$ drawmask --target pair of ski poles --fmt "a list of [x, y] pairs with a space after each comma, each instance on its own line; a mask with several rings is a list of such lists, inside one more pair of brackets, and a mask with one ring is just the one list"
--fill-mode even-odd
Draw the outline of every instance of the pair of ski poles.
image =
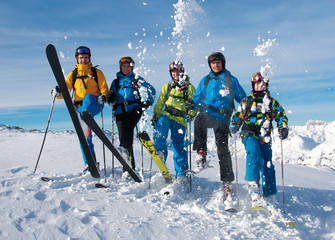
[[[34, 170], [34, 173], [36, 173], [37, 167], [39, 163], [40, 159], [44, 146], [46, 138], [48, 131], [49, 126], [53, 110], [56, 97], [57, 96], [53, 96], [52, 102], [49, 114], [46, 128], [44, 136], [40, 150], [37, 160]], [[106, 170], [105, 151], [105, 146], [103, 143], [103, 152], [104, 166], [104, 170], [105, 182], [107, 182], [106, 175]], [[103, 106], [101, 106], [101, 112], [102, 130], [104, 131], [103, 112]], [[113, 175], [114, 173], [114, 154], [112, 158], [113, 166]], [[113, 140], [114, 138], [114, 116], [113, 119], [113, 127], [112, 125], [113, 131]]]

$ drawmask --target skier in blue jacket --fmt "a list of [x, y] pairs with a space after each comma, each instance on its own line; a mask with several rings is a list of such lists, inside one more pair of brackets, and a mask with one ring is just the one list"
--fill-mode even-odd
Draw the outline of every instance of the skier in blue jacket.
[[193, 150], [196, 150], [198, 154], [197, 159], [198, 168], [205, 168], [209, 166], [206, 161], [207, 149], [207, 128], [213, 128], [214, 131], [220, 167], [220, 178], [223, 183], [224, 199], [233, 192], [231, 181], [234, 181], [234, 173], [233, 173], [231, 157], [228, 145], [229, 128], [230, 118], [234, 108], [234, 98], [238, 103], [247, 95], [236, 78], [225, 68], [226, 62], [224, 55], [219, 52], [215, 52], [208, 56], [208, 63], [211, 70], [209, 74], [202, 79], [199, 84], [193, 97], [195, 107], [199, 109], [199, 113], [196, 118], [194, 124], [194, 141]]
[[126, 155], [131, 164], [131, 168], [135, 169], [135, 162], [133, 150], [133, 143], [134, 129], [141, 117], [144, 110], [148, 108], [153, 104], [156, 92], [153, 86], [146, 81], [141, 77], [136, 75], [133, 71], [135, 62], [131, 57], [122, 57], [119, 62], [120, 70], [117, 74], [117, 78], [112, 83], [110, 89], [109, 102], [112, 103], [118, 129], [120, 145], [120, 151]]

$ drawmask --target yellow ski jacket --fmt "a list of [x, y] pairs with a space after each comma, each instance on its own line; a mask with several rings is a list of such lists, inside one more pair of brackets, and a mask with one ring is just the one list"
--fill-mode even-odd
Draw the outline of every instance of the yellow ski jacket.
[[[100, 69], [96, 69], [98, 81], [95, 80], [91, 69], [92, 63], [87, 64], [76, 64], [75, 68], [77, 68], [77, 78], [73, 86], [73, 71], [67, 75], [66, 83], [68, 88], [71, 93], [72, 88], [74, 92], [74, 102], [81, 102], [87, 94], [92, 94], [98, 96], [101, 94], [105, 95], [107, 99], [108, 87], [104, 74]], [[63, 97], [62, 95], [56, 98], [62, 99]]]

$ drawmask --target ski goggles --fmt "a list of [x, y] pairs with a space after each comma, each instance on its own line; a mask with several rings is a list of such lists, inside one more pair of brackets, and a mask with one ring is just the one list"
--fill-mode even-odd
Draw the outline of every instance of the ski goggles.
[[86, 47], [79, 47], [76, 51], [76, 55], [83, 54], [89, 54], [90, 56], [91, 52], [90, 54], [90, 49]]
[[214, 60], [223, 60], [222, 57], [222, 55], [218, 54], [213, 54], [208, 57], [208, 61], [210, 62]]
[[124, 57], [122, 58], [121, 58], [119, 62], [120, 64], [120, 65], [124, 63], [130, 63], [134, 64], [134, 62], [132, 58], [128, 57]]
[[268, 79], [269, 81], [268, 77], [263, 77], [260, 73], [260, 72], [256, 73], [252, 76], [252, 82], [256, 82], [254, 83], [261, 81], [266, 82], [264, 83], [268, 83]]
[[182, 72], [184, 72], [184, 68], [182, 63], [179, 62], [177, 63], [174, 62], [170, 64], [169, 67], [169, 71], [171, 71], [175, 69], [177, 69]]

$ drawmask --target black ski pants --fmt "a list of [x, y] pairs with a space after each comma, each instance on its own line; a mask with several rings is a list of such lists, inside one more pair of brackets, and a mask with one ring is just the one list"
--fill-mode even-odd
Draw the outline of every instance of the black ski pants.
[[142, 109], [137, 108], [133, 108], [133, 109], [129, 111], [115, 116], [118, 129], [119, 140], [120, 142], [120, 146], [125, 148], [128, 150], [131, 162], [131, 166], [134, 170], [135, 168], [135, 161], [133, 149], [133, 145], [134, 129], [140, 119], [143, 112]]
[[220, 168], [220, 177], [223, 182], [229, 181], [230, 182], [234, 181], [234, 175], [232, 167], [232, 162], [230, 153], [228, 145], [229, 129], [229, 125], [223, 122], [216, 121], [206, 112], [201, 112], [196, 116], [194, 123], [194, 138], [193, 150], [197, 151], [203, 151], [207, 152], [207, 128], [213, 128], [215, 136], [215, 141], [217, 148], [219, 162]]

